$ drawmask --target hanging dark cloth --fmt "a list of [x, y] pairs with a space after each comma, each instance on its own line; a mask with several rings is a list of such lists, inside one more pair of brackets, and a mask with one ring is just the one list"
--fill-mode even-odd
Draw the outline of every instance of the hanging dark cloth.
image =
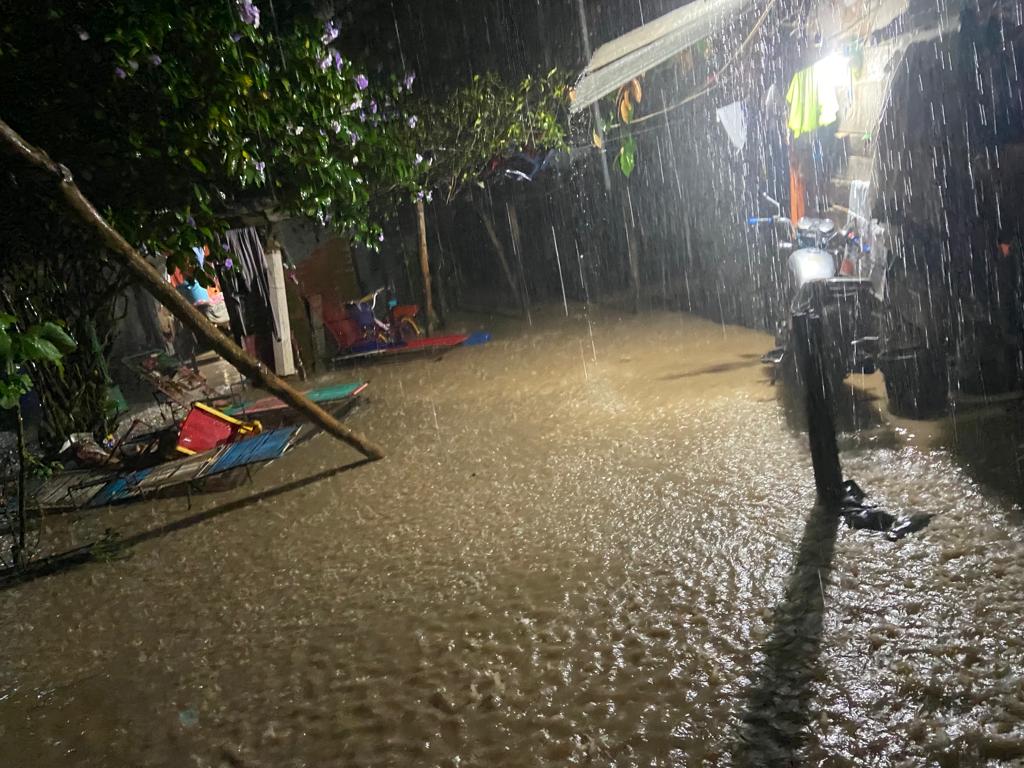
[[[245, 336], [253, 332], [254, 314], [268, 316], [276, 340], [281, 340], [280, 325], [271, 304], [266, 261], [262, 244], [254, 226], [227, 231], [225, 235], [227, 246], [235, 262], [233, 270], [223, 271], [227, 281], [226, 300], [234, 324], [236, 312], [240, 323], [238, 330]], [[232, 300], [227, 299], [229, 293], [233, 296]]]

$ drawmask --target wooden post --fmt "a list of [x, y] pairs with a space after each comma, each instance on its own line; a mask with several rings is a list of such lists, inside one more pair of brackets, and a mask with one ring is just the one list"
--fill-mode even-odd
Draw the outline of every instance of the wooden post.
[[793, 341], [798, 370], [798, 380], [803, 382], [808, 422], [809, 439], [817, 491], [821, 502], [834, 503], [841, 497], [843, 477], [838, 453], [832, 407], [822, 365], [821, 330], [821, 319], [804, 313], [794, 315], [792, 319]]
[[53, 161], [46, 153], [27, 142], [4, 121], [0, 119], [0, 138], [9, 152], [28, 164], [54, 177], [66, 203], [84, 223], [96, 233], [110, 252], [143, 288], [221, 356], [252, 381], [307, 417], [333, 436], [351, 446], [372, 461], [384, 457], [382, 449], [360, 433], [347, 427], [299, 392], [230, 340], [178, 293], [134, 247], [104, 219], [76, 185], [69, 170]]
[[427, 335], [431, 335], [437, 323], [437, 318], [434, 310], [430, 266], [426, 232], [425, 209], [425, 202], [421, 199], [416, 202], [418, 229], [418, 244], [420, 265], [423, 282]]
[[308, 297], [308, 301], [312, 340], [317, 364], [319, 367], [327, 357], [327, 349], [323, 317], [323, 300], [321, 294], [313, 294]]
[[282, 255], [279, 245], [271, 241], [265, 253], [266, 258], [270, 305], [276, 319], [280, 338], [274, 336], [273, 345], [275, 372], [280, 376], [290, 376], [296, 373], [295, 357], [293, 353], [292, 335]]

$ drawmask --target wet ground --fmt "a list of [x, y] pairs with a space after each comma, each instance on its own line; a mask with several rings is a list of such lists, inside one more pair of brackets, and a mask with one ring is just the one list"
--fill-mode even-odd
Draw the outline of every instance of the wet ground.
[[172, 499], [46, 522], [54, 537], [88, 542], [110, 527], [125, 535], [164, 531], [132, 549], [128, 558], [88, 565], [0, 592], [0, 737], [6, 766], [332, 766], [978, 765], [1024, 759], [1024, 526], [1005, 484], [984, 475], [1006, 412], [958, 421], [961, 434], [975, 434], [973, 460], [950, 437], [949, 423], [914, 425], [886, 420], [876, 381], [866, 381], [848, 405], [853, 433], [842, 438], [846, 472], [892, 510], [934, 513], [930, 527], [898, 543], [839, 527], [834, 517], [815, 510], [809, 454], [757, 359], [770, 341], [760, 334], [667, 312], [636, 317], [577, 309], [569, 321], [555, 313], [535, 315], [533, 329], [496, 326], [493, 344], [426, 360], [339, 372], [371, 379], [370, 401], [349, 419], [389, 448], [385, 462], [339, 471], [355, 454], [322, 436], [259, 474], [254, 485], [199, 499], [191, 511]]

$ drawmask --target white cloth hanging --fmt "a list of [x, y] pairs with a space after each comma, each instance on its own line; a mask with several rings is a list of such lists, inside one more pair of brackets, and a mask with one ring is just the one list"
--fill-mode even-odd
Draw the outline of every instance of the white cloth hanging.
[[738, 101], [718, 109], [716, 113], [718, 122], [722, 125], [733, 145], [740, 151], [744, 149], [747, 138], [747, 123], [744, 105], [742, 101]]

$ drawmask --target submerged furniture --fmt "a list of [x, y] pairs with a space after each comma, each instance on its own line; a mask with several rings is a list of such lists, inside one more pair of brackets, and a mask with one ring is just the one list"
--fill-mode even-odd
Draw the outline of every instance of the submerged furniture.
[[296, 444], [302, 427], [293, 426], [267, 431], [244, 440], [222, 446], [178, 460], [135, 471], [114, 473], [91, 470], [63, 472], [47, 480], [34, 495], [33, 506], [46, 510], [93, 508], [140, 498], [175, 487], [184, 487], [190, 492], [207, 479], [236, 470], [244, 470], [247, 476], [253, 466], [271, 462], [283, 455]]
[[188, 408], [194, 401], [215, 398], [216, 393], [203, 376], [199, 372], [176, 357], [161, 350], [152, 350], [123, 358], [122, 363], [152, 389], [156, 400], [160, 402], [161, 398], [184, 408]]
[[178, 452], [188, 455], [193, 455], [258, 434], [263, 430], [259, 421], [244, 422], [201, 402], [195, 402], [181, 425], [176, 446]]

